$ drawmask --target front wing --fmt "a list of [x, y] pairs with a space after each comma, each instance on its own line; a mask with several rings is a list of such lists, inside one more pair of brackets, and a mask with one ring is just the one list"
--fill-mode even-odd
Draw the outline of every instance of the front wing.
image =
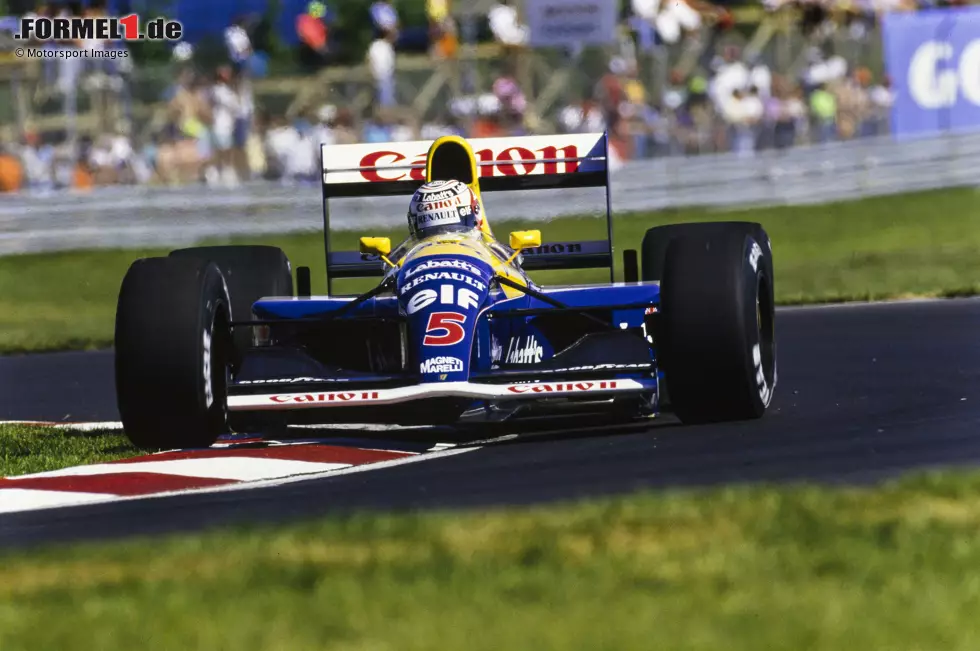
[[503, 384], [491, 384], [468, 382], [450, 382], [387, 388], [295, 393], [276, 393], [249, 395], [232, 395], [228, 397], [228, 408], [230, 412], [281, 411], [397, 404], [435, 398], [456, 398], [502, 402], [618, 395], [623, 394], [641, 394], [657, 391], [657, 378], [610, 378], [591, 380]]

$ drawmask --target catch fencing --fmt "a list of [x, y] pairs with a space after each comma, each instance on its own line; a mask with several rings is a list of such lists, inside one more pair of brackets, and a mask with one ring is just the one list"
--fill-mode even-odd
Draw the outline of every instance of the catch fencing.
[[[630, 162], [613, 173], [612, 206], [616, 213], [699, 206], [719, 209], [737, 206], [801, 205], [920, 190], [973, 185], [980, 187], [980, 133], [950, 135], [900, 142], [887, 137], [758, 153], [748, 158], [727, 154]], [[26, 195], [0, 198], [0, 255], [72, 249], [179, 246], [207, 239], [316, 230], [321, 228], [320, 186], [292, 187], [257, 182], [236, 189], [114, 187], [87, 194]], [[602, 205], [602, 195], [586, 189], [560, 192], [536, 191], [498, 194], [487, 198], [487, 210], [492, 220], [515, 219], [539, 222], [562, 216], [589, 214]], [[408, 201], [400, 196], [375, 199], [345, 199], [332, 206], [331, 223], [336, 229], [362, 230], [403, 225]]]

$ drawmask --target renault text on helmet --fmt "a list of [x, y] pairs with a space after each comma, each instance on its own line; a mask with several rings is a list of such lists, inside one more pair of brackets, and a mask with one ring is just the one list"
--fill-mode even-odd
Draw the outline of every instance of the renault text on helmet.
[[413, 236], [421, 237], [442, 232], [478, 230], [482, 227], [482, 213], [480, 203], [474, 192], [464, 183], [454, 180], [448, 181], [435, 181], [427, 183], [417, 190], [412, 199], [407, 216], [409, 231]]

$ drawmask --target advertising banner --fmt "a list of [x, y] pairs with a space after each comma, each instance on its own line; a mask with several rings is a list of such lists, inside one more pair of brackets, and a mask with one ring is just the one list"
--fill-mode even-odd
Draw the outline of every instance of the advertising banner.
[[580, 45], [599, 45], [615, 43], [617, 33], [618, 3], [607, 0], [525, 0], [525, 7], [530, 35], [530, 45], [534, 47], [568, 47]]
[[884, 17], [883, 34], [886, 69], [894, 84], [895, 100], [892, 111], [892, 131], [898, 137], [934, 134], [950, 130], [980, 129], [980, 7], [922, 11], [913, 13], [890, 13]]

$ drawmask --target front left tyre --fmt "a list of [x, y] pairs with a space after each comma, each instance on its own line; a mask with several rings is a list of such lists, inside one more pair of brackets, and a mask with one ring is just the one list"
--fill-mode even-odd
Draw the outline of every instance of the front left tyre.
[[136, 446], [148, 449], [166, 449], [210, 446], [227, 428], [227, 389], [230, 359], [233, 347], [230, 325], [230, 298], [223, 275], [216, 263], [186, 258], [142, 258], [133, 263], [123, 281], [118, 300], [115, 329], [115, 364], [117, 401], [125, 432]]

